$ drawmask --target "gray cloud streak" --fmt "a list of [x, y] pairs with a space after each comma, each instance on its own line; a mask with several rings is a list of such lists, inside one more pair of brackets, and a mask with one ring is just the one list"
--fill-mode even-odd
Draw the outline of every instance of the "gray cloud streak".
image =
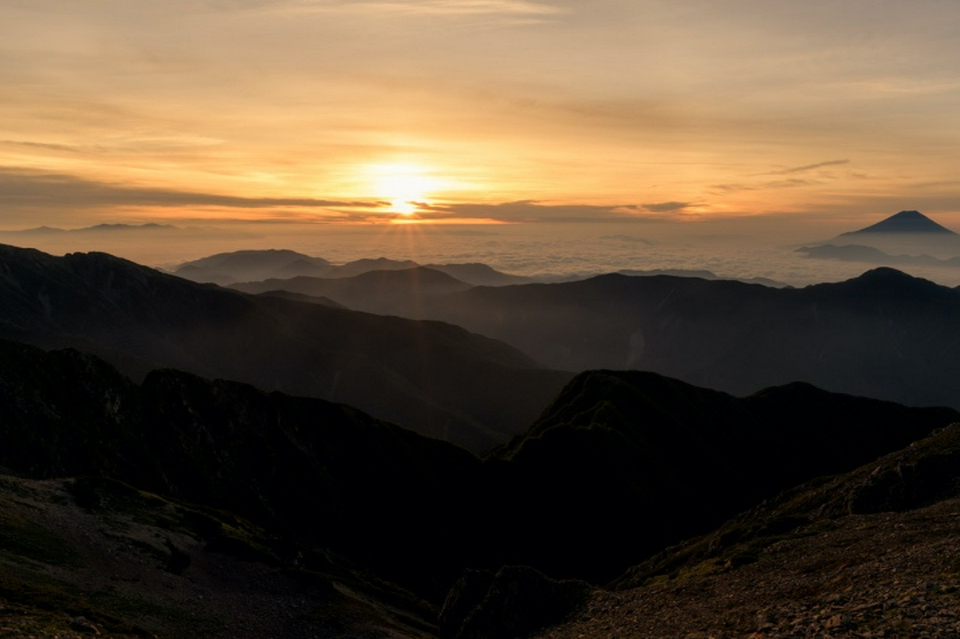
[[165, 189], [132, 187], [94, 181], [64, 174], [44, 173], [18, 169], [0, 169], [0, 203], [6, 207], [74, 209], [85, 209], [101, 207], [132, 206], [170, 207], [189, 206], [216, 206], [243, 209], [262, 209], [282, 207], [332, 208], [372, 207], [376, 205], [368, 202], [343, 201], [306, 198], [251, 198]]
[[545, 223], [613, 222], [650, 221], [664, 219], [656, 215], [650, 215], [648, 209], [635, 205], [602, 206], [596, 205], [553, 205], [531, 200], [526, 200], [497, 204], [488, 204], [466, 203], [432, 207], [428, 209], [438, 217], [489, 219], [504, 222]]

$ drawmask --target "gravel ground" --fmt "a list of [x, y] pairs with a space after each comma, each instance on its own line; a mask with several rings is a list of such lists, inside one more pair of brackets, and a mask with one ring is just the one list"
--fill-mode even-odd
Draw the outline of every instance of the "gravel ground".
[[874, 637], [960, 638], [960, 499], [954, 499], [912, 512], [849, 516], [832, 521], [828, 529], [811, 535], [780, 541], [762, 550], [754, 562], [734, 568], [716, 566], [708, 561], [681, 578], [651, 583], [635, 589], [614, 592], [598, 590], [580, 611], [563, 624], [538, 635], [539, 639], [632, 639], [821, 638]]

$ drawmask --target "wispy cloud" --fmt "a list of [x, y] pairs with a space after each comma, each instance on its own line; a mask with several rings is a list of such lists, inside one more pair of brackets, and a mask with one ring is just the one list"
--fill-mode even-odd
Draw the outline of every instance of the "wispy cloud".
[[178, 190], [120, 185], [90, 180], [65, 174], [40, 172], [23, 169], [6, 168], [0, 170], [0, 200], [6, 208], [20, 208], [83, 209], [130, 206], [165, 207], [208, 206], [249, 209], [264, 209], [282, 207], [340, 208], [360, 207], [371, 208], [371, 202], [357, 202], [308, 198], [253, 198]]
[[336, 0], [306, 0], [285, 5], [285, 9], [292, 12], [309, 13], [334, 12], [370, 14], [368, 13], [415, 15], [499, 15], [537, 17], [543, 17], [565, 13], [565, 9], [544, 3], [521, 0], [393, 0], [371, 1]]
[[463, 203], [430, 207], [424, 217], [431, 217], [440, 219], [444, 217], [493, 220], [500, 222], [525, 223], [582, 223], [648, 221], [663, 219], [660, 215], [651, 215], [651, 211], [643, 206], [633, 205], [614, 205], [610, 206], [579, 204], [552, 204], [529, 200], [495, 204]]
[[850, 160], [844, 159], [842, 160], [834, 160], [821, 162], [813, 164], [795, 167], [791, 167], [773, 171], [766, 173], [766, 175], [786, 175], [807, 172], [827, 167], [845, 165], [850, 164]]

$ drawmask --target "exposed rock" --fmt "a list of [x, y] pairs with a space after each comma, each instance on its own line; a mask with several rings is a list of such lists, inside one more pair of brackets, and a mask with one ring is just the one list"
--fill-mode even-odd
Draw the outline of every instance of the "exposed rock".
[[495, 576], [483, 571], [468, 571], [451, 592], [440, 616], [440, 635], [442, 639], [488, 639], [492, 637], [503, 639], [519, 639], [549, 625], [559, 622], [583, 602], [591, 587], [584, 582], [573, 580], [555, 581], [532, 568], [524, 566], [509, 566], [501, 569]]

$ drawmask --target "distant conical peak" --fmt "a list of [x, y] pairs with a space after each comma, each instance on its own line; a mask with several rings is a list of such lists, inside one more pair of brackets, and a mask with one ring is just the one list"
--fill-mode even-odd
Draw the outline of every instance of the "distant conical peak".
[[889, 233], [912, 234], [917, 233], [932, 234], [957, 235], [952, 231], [946, 228], [916, 210], [903, 210], [877, 223], [859, 230], [842, 234], [844, 235], [878, 233]]

